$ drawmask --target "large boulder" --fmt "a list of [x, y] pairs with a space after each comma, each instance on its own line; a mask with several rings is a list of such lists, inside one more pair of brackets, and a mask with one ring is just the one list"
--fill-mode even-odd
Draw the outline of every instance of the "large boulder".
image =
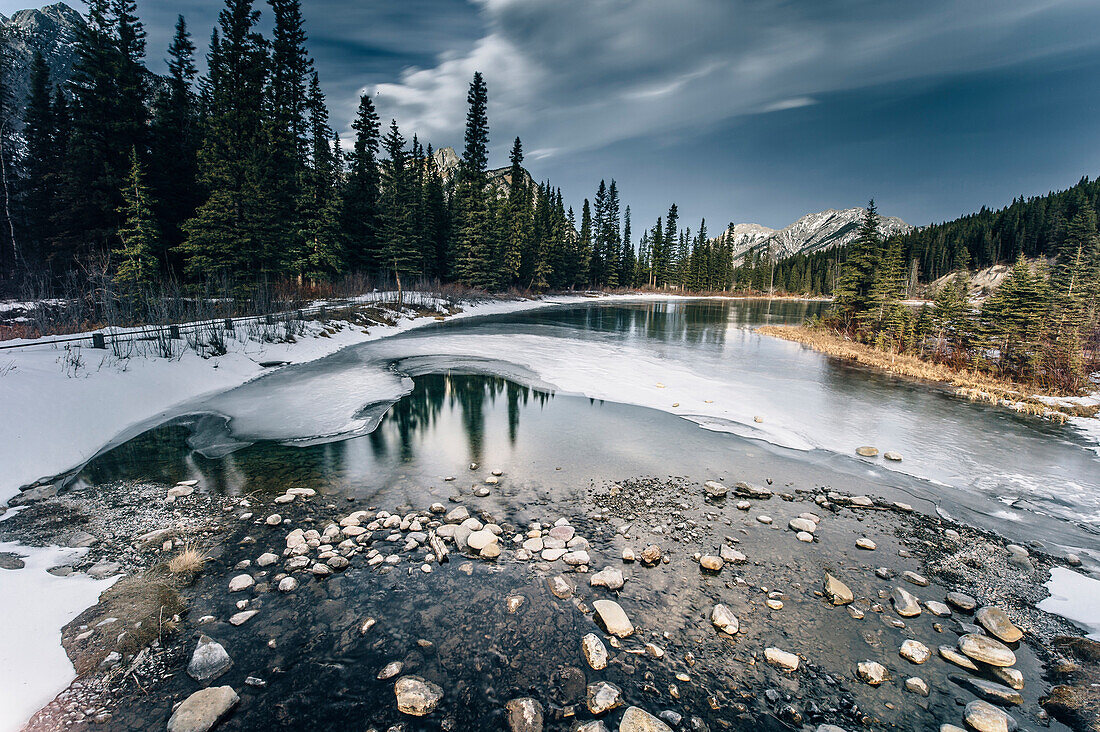
[[172, 715], [167, 724], [167, 732], [206, 732], [214, 727], [239, 701], [239, 697], [230, 686], [220, 686], [200, 690], [195, 692], [182, 702]]

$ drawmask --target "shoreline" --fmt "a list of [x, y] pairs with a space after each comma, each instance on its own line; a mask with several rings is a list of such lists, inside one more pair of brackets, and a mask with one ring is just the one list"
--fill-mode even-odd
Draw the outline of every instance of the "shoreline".
[[1021, 385], [978, 372], [959, 370], [910, 355], [890, 353], [806, 326], [783, 326], [765, 325], [754, 329], [760, 334], [801, 344], [824, 354], [870, 367], [895, 375], [948, 385], [954, 388], [957, 395], [966, 397], [971, 401], [981, 401], [1003, 406], [1018, 412], [1062, 423], [1072, 419], [1096, 417], [1100, 411], [1100, 396], [1076, 397], [1036, 394]]
[[[62, 639], [81, 676], [35, 716], [27, 730], [126, 728], [140, 720], [148, 728], [161, 728], [175, 705], [200, 688], [185, 671], [201, 634], [216, 639], [234, 663], [210, 683], [229, 685], [240, 698], [233, 727], [273, 723], [268, 707], [284, 707], [284, 724], [330, 714], [319, 683], [280, 669], [279, 657], [303, 668], [332, 653], [356, 658], [362, 685], [364, 721], [381, 729], [403, 718], [393, 707], [393, 678], [374, 680], [374, 671], [389, 662], [438, 685], [445, 698], [433, 719], [458, 725], [501, 711], [505, 697], [455, 707], [457, 688], [490, 673], [496, 686], [529, 690], [529, 681], [508, 680], [562, 657], [590, 683], [612, 682], [626, 704], [649, 711], [778, 729], [773, 720], [852, 727], [941, 722], [962, 725], [963, 712], [952, 700], [970, 689], [955, 677], [998, 681], [993, 668], [969, 673], [935, 652], [978, 625], [972, 613], [954, 606], [944, 615], [937, 603], [954, 591], [1005, 611], [1025, 636], [1014, 648], [1021, 674], [1023, 702], [1006, 705], [1021, 724], [1037, 723], [1041, 696], [1063, 725], [1096, 724], [1086, 710], [1066, 706], [1091, 680], [1062, 671], [1063, 689], [1051, 691], [1039, 672], [1078, 649], [1080, 629], [1038, 608], [1053, 570], [1069, 565], [1035, 547], [1017, 548], [998, 535], [940, 519], [895, 502], [823, 489], [786, 489], [642, 478], [593, 485], [583, 494], [582, 505], [559, 515], [553, 506], [534, 507], [543, 538], [531, 544], [531, 519], [485, 512], [470, 489], [454, 488], [449, 501], [428, 506], [368, 506], [336, 494], [249, 495], [243, 498], [205, 494], [201, 484], [168, 501], [169, 486], [152, 483], [101, 485], [33, 502], [0, 526], [0, 535], [52, 544], [79, 525], [95, 532], [122, 527], [70, 567], [77, 573], [113, 562], [126, 577], [65, 627]], [[521, 653], [525, 663], [475, 673], [446, 660], [461, 650], [440, 644], [488, 632], [490, 647], [507, 657]], [[582, 700], [566, 703], [536, 672], [534, 697], [549, 720], [602, 718]], [[601, 598], [621, 604], [635, 630], [619, 638], [594, 621]], [[588, 667], [577, 651], [586, 631], [599, 638], [610, 658], [606, 668]], [[442, 598], [449, 613], [475, 626], [423, 625], [412, 619]], [[161, 607], [170, 607], [152, 636], [122, 640], [115, 629], [154, 622]], [[714, 602], [721, 601], [741, 622], [732, 635], [711, 625]], [[209, 558], [179, 574], [166, 573], [165, 564], [189, 548]], [[932, 660], [915, 664], [897, 656], [906, 637], [932, 649]], [[871, 686], [854, 667], [865, 660], [885, 667], [890, 680]], [[921, 599], [915, 617], [887, 598], [895, 586]], [[567, 550], [545, 554], [556, 525], [570, 526]], [[830, 573], [850, 588], [851, 600], [828, 602]], [[774, 667], [765, 646], [793, 654], [800, 668]], [[350, 596], [372, 604], [318, 616], [315, 607], [342, 607]], [[793, 685], [816, 704], [764, 692]], [[274, 704], [292, 691], [312, 700], [308, 708]], [[167, 593], [129, 613], [122, 603], [151, 596], [148, 587]], [[451, 561], [440, 564], [427, 535], [441, 537]], [[337, 642], [338, 651], [295, 645], [313, 637]], [[482, 551], [472, 547], [471, 531], [498, 535]], [[915, 676], [931, 691], [928, 697], [907, 687]], [[656, 563], [643, 560], [648, 545], [660, 547]], [[680, 688], [675, 696], [662, 693], [665, 682]]]

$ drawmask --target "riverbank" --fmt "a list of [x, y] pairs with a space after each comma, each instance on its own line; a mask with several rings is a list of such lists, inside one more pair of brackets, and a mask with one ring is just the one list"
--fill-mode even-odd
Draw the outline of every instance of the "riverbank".
[[955, 369], [945, 364], [931, 362], [911, 355], [888, 352], [855, 342], [830, 332], [806, 326], [778, 326], [766, 325], [755, 329], [761, 334], [803, 344], [823, 353], [902, 376], [953, 385], [957, 394], [973, 401], [983, 401], [1008, 407], [1016, 411], [1060, 422], [1077, 418], [1093, 418], [1100, 410], [1100, 395], [1095, 394], [1089, 397], [1071, 397], [1037, 394], [1019, 384], [975, 371]]
[[488, 495], [520, 488], [490, 467], [455, 465], [461, 480], [441, 480], [430, 504], [378, 506], [288, 485], [283, 492], [232, 497], [207, 493], [204, 486], [123, 483], [80, 487], [61, 496], [36, 499], [0, 526], [0, 538], [57, 545], [79, 530], [91, 536], [88, 556], [55, 569], [59, 574], [110, 573], [123, 579], [62, 631], [63, 644], [79, 673], [78, 680], [34, 717], [26, 729], [174, 729], [169, 719], [190, 709], [204, 722], [191, 729], [251, 729], [275, 726], [334, 728], [352, 715], [374, 729], [421, 721], [447, 729], [501, 727], [524, 731], [577, 729], [663, 730], [744, 727], [767, 730], [832, 724], [844, 729], [935, 728], [944, 723], [991, 730], [1007, 719], [1056, 730], [1097, 729], [1096, 691], [1083, 660], [1100, 651], [1065, 620], [1040, 609], [1052, 571], [1074, 573], [1065, 560], [873, 495], [850, 495], [820, 487], [645, 478], [595, 483], [568, 505], [531, 504], [514, 514], [487, 509]]

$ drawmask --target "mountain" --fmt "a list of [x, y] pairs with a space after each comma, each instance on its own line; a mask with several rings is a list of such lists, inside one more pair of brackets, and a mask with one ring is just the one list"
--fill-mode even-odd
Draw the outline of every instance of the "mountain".
[[85, 24], [81, 14], [64, 3], [56, 3], [37, 9], [18, 10], [9, 18], [0, 15], [0, 50], [6, 61], [2, 67], [4, 86], [10, 90], [16, 118], [13, 123], [17, 129], [22, 127], [22, 114], [29, 90], [31, 63], [35, 49], [42, 53], [50, 69], [52, 83], [62, 86], [70, 77], [75, 59], [75, 44], [77, 31]]
[[[434, 152], [433, 159], [440, 172], [442, 178], [445, 183], [450, 181], [456, 173], [461, 161], [453, 147], [444, 147]], [[488, 184], [498, 197], [506, 196], [511, 189], [511, 165], [506, 167], [494, 169], [487, 171]], [[535, 191], [536, 185], [533, 178], [525, 168], [523, 170], [524, 182], [533, 193]]]
[[[726, 232], [734, 237], [734, 256], [738, 261], [748, 252], [766, 253], [769, 249], [778, 260], [799, 253], [810, 253], [844, 245], [855, 239], [864, 214], [864, 208], [851, 208], [843, 210], [831, 209], [817, 213], [807, 214], [783, 229], [775, 230], [756, 224], [738, 224]], [[880, 232], [886, 236], [906, 233], [915, 229], [897, 217], [880, 217]]]

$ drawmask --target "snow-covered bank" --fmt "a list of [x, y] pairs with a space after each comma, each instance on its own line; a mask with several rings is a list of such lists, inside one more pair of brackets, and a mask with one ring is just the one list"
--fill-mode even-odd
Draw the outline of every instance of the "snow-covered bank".
[[1093, 640], [1100, 640], [1100, 581], [1063, 567], [1056, 567], [1051, 570], [1051, 579], [1045, 584], [1051, 595], [1039, 603], [1038, 609], [1066, 618], [1084, 629]]

